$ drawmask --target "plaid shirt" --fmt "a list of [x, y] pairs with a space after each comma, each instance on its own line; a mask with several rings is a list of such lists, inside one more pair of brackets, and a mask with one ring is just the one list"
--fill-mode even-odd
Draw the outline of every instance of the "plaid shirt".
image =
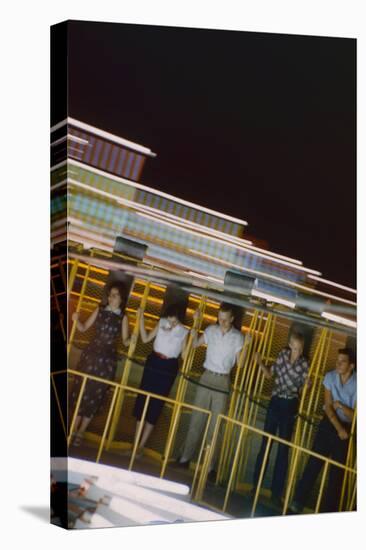
[[299, 391], [304, 384], [306, 380], [309, 367], [309, 363], [305, 357], [301, 355], [292, 365], [290, 360], [291, 354], [291, 350], [288, 348], [284, 348], [279, 354], [276, 361], [271, 367], [271, 371], [275, 376], [274, 387], [272, 393], [273, 396], [275, 396], [289, 399], [298, 397]]

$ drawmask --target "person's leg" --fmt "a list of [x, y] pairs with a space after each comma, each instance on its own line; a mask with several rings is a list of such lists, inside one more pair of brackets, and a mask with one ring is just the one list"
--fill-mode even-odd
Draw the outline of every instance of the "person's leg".
[[[189, 461], [193, 457], [207, 419], [207, 415], [198, 411], [192, 410], [191, 415], [187, 436], [183, 448], [180, 459], [182, 463]], [[209, 409], [210, 403], [210, 390], [204, 387], [198, 386], [194, 402], [195, 406], [205, 409]]]
[[[301, 507], [305, 506], [309, 493], [310, 493], [321, 470], [324, 465], [324, 461], [315, 457], [310, 456], [304, 470], [295, 492], [294, 502]], [[327, 420], [323, 419], [319, 425], [317, 434], [316, 434], [312, 450], [324, 456], [329, 456], [331, 451], [332, 439], [332, 433], [331, 428], [332, 428]]]
[[150, 424], [147, 420], [144, 426], [141, 438], [139, 443], [138, 448], [140, 451], [144, 449], [146, 443], [152, 432], [154, 428], [154, 424]]
[[79, 430], [78, 431], [79, 435], [84, 434], [92, 418], [88, 417], [82, 417], [82, 418]]
[[[135, 432], [134, 443], [136, 442], [138, 435], [141, 423], [141, 420], [138, 419], [136, 422]], [[143, 431], [143, 428], [142, 429]]]
[[[329, 468], [329, 476], [327, 485], [323, 499], [323, 502], [320, 509], [324, 512], [338, 512], [344, 475], [344, 471], [341, 467], [331, 466]], [[349, 440], [341, 440], [334, 429], [331, 456], [332, 459], [343, 464], [345, 463], [347, 455]]]
[[[73, 386], [70, 394], [69, 403], [70, 417], [69, 415], [70, 423], [74, 414], [77, 401], [79, 397], [81, 386], [81, 380], [79, 376]], [[81, 421], [85, 415], [83, 411], [83, 406], [85, 402], [85, 397], [87, 394], [85, 390], [88, 388], [86, 384], [84, 391], [80, 404], [75, 421], [73, 429], [73, 436], [80, 430]]]
[[[211, 410], [212, 414], [209, 428], [207, 438], [207, 443], [211, 443], [216, 425], [217, 421], [218, 415], [226, 412], [228, 400], [228, 393], [222, 393], [224, 392], [228, 392], [229, 388], [229, 382], [224, 378], [219, 381], [219, 389], [223, 391], [213, 391], [211, 401]], [[216, 442], [214, 453], [209, 467], [209, 471], [216, 469], [219, 452], [221, 447], [220, 440], [221, 442], [222, 429], [223, 425], [221, 421], [220, 432], [218, 438]]]
[[78, 415], [75, 420], [74, 429], [74, 433], [77, 433], [79, 429], [80, 424], [82, 419], [82, 417]]
[[[288, 462], [289, 446], [283, 444], [279, 444], [273, 472], [272, 483], [272, 497], [279, 499], [283, 496], [282, 495], [285, 483], [288, 466]], [[295, 421], [295, 416], [298, 404], [297, 399], [293, 400], [281, 400], [281, 405], [279, 409], [279, 437], [286, 440], [290, 441], [292, 436], [293, 429]]]
[[[147, 358], [144, 369], [143, 374], [140, 385], [140, 389], [146, 391], [152, 391], [154, 394], [155, 382], [155, 378], [158, 374], [154, 372], [155, 364], [155, 359], [154, 354], [150, 354]], [[137, 394], [133, 411], [132, 415], [136, 418], [138, 425], [141, 420], [145, 405], [146, 400], [146, 396], [142, 394]], [[149, 405], [147, 411], [148, 413]]]
[[90, 417], [80, 416], [82, 417], [76, 417], [80, 419], [78, 429], [77, 431], [75, 428], [74, 433], [73, 444], [76, 448], [77, 447], [81, 445], [84, 434], [92, 418]]
[[[276, 398], [272, 398], [269, 404], [264, 424], [263, 431], [271, 434], [275, 434], [277, 430], [278, 424], [278, 411], [277, 400]], [[254, 471], [253, 480], [253, 484], [254, 488], [256, 488], [259, 478], [263, 460], [268, 440], [268, 437], [263, 437], [262, 440], [261, 445], [256, 461]], [[268, 457], [264, 473], [265, 474], [269, 461], [269, 455]]]

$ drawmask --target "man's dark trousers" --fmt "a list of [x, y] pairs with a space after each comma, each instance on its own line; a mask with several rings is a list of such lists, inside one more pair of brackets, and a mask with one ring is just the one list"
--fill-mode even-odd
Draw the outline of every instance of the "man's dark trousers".
[[[298, 398], [288, 399], [273, 396], [270, 401], [263, 430], [271, 434], [276, 435], [282, 439], [291, 440], [296, 415], [298, 407]], [[288, 465], [288, 460], [289, 446], [283, 444], [279, 444], [273, 472], [272, 483], [271, 487], [273, 496], [279, 499], [282, 495], [285, 483]], [[257, 457], [253, 479], [254, 486], [256, 486], [258, 481], [265, 451], [268, 439], [263, 436], [261, 447]], [[269, 459], [268, 458], [267, 463], [268, 466]]]
[[[341, 440], [338, 435], [336, 429], [326, 417], [320, 422], [312, 449], [313, 451], [343, 464], [345, 463], [348, 448], [349, 440]], [[338, 511], [340, 495], [344, 473], [344, 469], [334, 466], [330, 466], [328, 483], [322, 499], [321, 512], [331, 512]], [[301, 479], [296, 490], [294, 500], [303, 507], [306, 502], [308, 494], [313, 488], [317, 478], [325, 463], [323, 460], [310, 456], [307, 463]]]

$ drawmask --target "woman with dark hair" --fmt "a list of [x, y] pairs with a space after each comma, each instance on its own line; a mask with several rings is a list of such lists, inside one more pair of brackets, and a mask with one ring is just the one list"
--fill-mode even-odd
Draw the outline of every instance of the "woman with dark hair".
[[[82, 353], [76, 370], [94, 376], [110, 380], [114, 379], [117, 366], [116, 344], [120, 335], [124, 346], [128, 346], [130, 341], [129, 336], [128, 319], [124, 312], [127, 299], [124, 287], [120, 282], [109, 284], [107, 295], [107, 305], [98, 306], [84, 323], [80, 321], [78, 312], [73, 313], [72, 318], [80, 332], [85, 332], [95, 324], [95, 336]], [[74, 446], [79, 446], [84, 433], [92, 418], [98, 410], [110, 385], [92, 380], [88, 380], [85, 386], [74, 428]], [[76, 404], [82, 381], [81, 377], [77, 377], [70, 396], [71, 403]]]
[[[182, 353], [183, 359], [186, 353], [188, 329], [183, 326], [180, 307], [174, 304], [167, 307], [163, 316], [153, 330], [147, 333], [145, 329], [143, 312], [139, 309], [138, 318], [141, 338], [144, 344], [154, 340], [153, 350], [146, 361], [140, 389], [164, 396], [168, 396], [175, 380], [179, 368], [178, 358]], [[159, 417], [165, 401], [151, 398], [148, 406], [142, 433], [137, 452], [137, 456], [141, 456], [145, 445]], [[137, 396], [133, 413], [137, 420], [136, 431], [136, 438], [139, 430], [146, 397], [141, 394]]]

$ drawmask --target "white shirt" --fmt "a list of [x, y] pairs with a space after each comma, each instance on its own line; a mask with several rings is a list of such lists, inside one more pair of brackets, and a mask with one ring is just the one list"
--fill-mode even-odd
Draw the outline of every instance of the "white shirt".
[[210, 371], [221, 374], [229, 374], [231, 370], [235, 365], [237, 353], [241, 350], [244, 344], [244, 337], [242, 333], [233, 327], [223, 335], [220, 327], [217, 323], [216, 325], [209, 325], [204, 332], [204, 338], [207, 345], [206, 358], [203, 367]]
[[183, 325], [179, 323], [173, 328], [169, 330], [170, 324], [167, 318], [163, 318], [159, 320], [157, 334], [153, 346], [154, 351], [163, 355], [169, 358], [177, 358], [182, 351], [183, 343], [188, 331]]

